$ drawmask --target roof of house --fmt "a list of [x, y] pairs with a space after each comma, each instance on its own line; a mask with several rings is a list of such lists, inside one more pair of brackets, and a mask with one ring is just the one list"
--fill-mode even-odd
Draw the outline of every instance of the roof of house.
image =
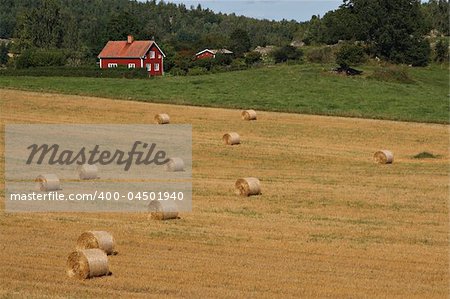
[[150, 48], [155, 45], [165, 58], [165, 54], [154, 41], [133, 41], [131, 44], [126, 41], [108, 41], [108, 42], [98, 56], [100, 58], [143, 58], [147, 53]]
[[208, 52], [212, 54], [218, 54], [216, 53], [227, 54], [233, 54], [233, 52], [229, 50], [225, 49], [205, 49], [195, 54], [197, 56], [202, 54], [206, 52]]

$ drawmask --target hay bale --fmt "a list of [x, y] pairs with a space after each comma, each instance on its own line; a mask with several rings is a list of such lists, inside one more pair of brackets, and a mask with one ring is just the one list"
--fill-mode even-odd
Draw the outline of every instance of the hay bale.
[[61, 190], [61, 186], [59, 178], [54, 174], [44, 174], [36, 177], [35, 181], [37, 185], [38, 190], [46, 192]]
[[237, 195], [246, 196], [257, 195], [261, 194], [261, 188], [259, 179], [251, 177], [246, 178], [238, 179], [235, 184], [236, 193]]
[[152, 200], [154, 201], [151, 201], [148, 207], [150, 212], [151, 212], [151, 219], [158, 220], [176, 219], [179, 218], [178, 215], [178, 207], [174, 200], [169, 200], [162, 201], [156, 200]]
[[257, 118], [257, 116], [256, 111], [252, 110], [246, 110], [242, 111], [241, 115], [243, 120], [248, 120], [248, 121], [252, 120], [256, 120]]
[[168, 114], [156, 114], [154, 118], [156, 123], [159, 124], [169, 124], [170, 120], [170, 118]]
[[115, 243], [113, 236], [109, 232], [103, 231], [88, 231], [81, 234], [77, 241], [77, 247], [76, 245], [77, 250], [90, 249], [99, 249], [103, 250], [107, 254], [109, 255], [117, 253], [114, 251]]
[[97, 179], [98, 177], [98, 167], [95, 165], [84, 164], [84, 165], [78, 167], [77, 171], [80, 179], [83, 180]]
[[81, 279], [85, 279], [102, 276], [110, 274], [109, 269], [107, 256], [105, 252], [99, 249], [85, 249], [83, 250], [75, 251], [70, 254], [67, 261], [67, 273], [69, 277], [75, 277]]
[[393, 163], [393, 159], [394, 157], [392, 152], [388, 150], [383, 150], [375, 152], [374, 157], [373, 157], [375, 162], [381, 164], [389, 164]]
[[166, 165], [166, 171], [171, 172], [175, 172], [184, 171], [185, 166], [184, 161], [180, 158], [174, 157], [176, 158], [170, 158]]
[[223, 135], [222, 139], [224, 144], [229, 145], [235, 145], [240, 144], [240, 137], [238, 133], [234, 132], [230, 132]]

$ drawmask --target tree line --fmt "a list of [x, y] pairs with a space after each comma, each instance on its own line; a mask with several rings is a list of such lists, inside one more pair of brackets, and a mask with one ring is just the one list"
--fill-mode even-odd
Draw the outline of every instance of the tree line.
[[[121, 0], [0, 0], [0, 38], [15, 40], [8, 50], [18, 54], [31, 51], [51, 52], [54, 57], [49, 61], [59, 61], [57, 51], [63, 52], [67, 63], [75, 64], [92, 63], [108, 40], [124, 40], [128, 34], [134, 35], [136, 39], [155, 39], [162, 47], [168, 55], [168, 67], [174, 67], [183, 63], [196, 52], [205, 48], [230, 48], [238, 58], [257, 46], [274, 45], [280, 47], [285, 47], [295, 40], [311, 44], [334, 44], [340, 41], [363, 42], [365, 53], [396, 63], [403, 63], [415, 65], [427, 65], [431, 54], [430, 43], [426, 36], [433, 28], [439, 34], [449, 35], [449, 11], [448, 0], [434, 0], [421, 4], [419, 0], [344, 0], [342, 5], [336, 10], [329, 12], [322, 17], [314, 16], [308, 22], [259, 20], [232, 14], [215, 13], [200, 6], [194, 7], [154, 0], [145, 2]], [[284, 61], [286, 57], [278, 57], [279, 61]]]

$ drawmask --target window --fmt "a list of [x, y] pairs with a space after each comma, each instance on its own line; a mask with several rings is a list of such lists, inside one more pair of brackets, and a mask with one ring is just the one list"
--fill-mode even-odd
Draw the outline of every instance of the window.
[[154, 59], [155, 57], [155, 51], [150, 51], [150, 59]]
[[161, 59], [161, 55], [158, 55], [158, 58]]
[[116, 68], [118, 66], [117, 63], [108, 63], [108, 68]]
[[160, 68], [159, 63], [155, 63], [154, 65], [154, 69], [156, 72], [159, 71], [159, 66]]
[[128, 68], [135, 68], [135, 66], [136, 68], [135, 63], [129, 63], [128, 66]]
[[151, 70], [151, 65], [152, 64], [148, 63], [146, 65], [146, 69], [149, 73]]

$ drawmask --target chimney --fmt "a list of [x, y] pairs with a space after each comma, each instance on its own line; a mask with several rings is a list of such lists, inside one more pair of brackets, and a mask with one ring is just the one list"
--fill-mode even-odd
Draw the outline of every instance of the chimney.
[[128, 35], [127, 39], [127, 43], [129, 44], [133, 43], [134, 39], [134, 38], [132, 35]]

